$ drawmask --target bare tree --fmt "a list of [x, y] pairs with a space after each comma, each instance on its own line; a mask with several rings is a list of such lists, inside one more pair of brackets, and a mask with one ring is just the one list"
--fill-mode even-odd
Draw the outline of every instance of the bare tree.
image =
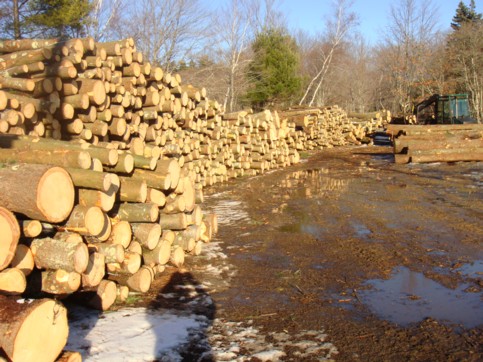
[[483, 119], [483, 56], [482, 52], [483, 46], [483, 21], [477, 22], [470, 22], [462, 24], [460, 28], [452, 33], [449, 37], [448, 48], [448, 55], [457, 81], [462, 91], [469, 92], [472, 109], [474, 116], [481, 122]]
[[405, 114], [409, 113], [413, 102], [416, 98], [424, 93], [424, 83], [428, 68], [431, 64], [433, 41], [436, 37], [437, 11], [431, 0], [419, 2], [419, 7], [416, 0], [400, 0], [398, 4], [391, 6], [390, 23], [383, 47], [380, 54], [385, 54], [386, 59], [383, 71], [393, 90], [392, 94], [399, 109]]
[[209, 23], [205, 9], [199, 0], [142, 0], [130, 4], [131, 8], [125, 11], [120, 35], [124, 37], [129, 36], [134, 38], [137, 46], [152, 63], [161, 65], [168, 71], [173, 70], [177, 61], [188, 57], [195, 49], [203, 46], [203, 38]]
[[104, 41], [109, 39], [113, 36], [113, 32], [118, 28], [121, 15], [126, 2], [125, 0], [94, 0], [92, 3], [93, 9], [91, 15], [91, 20], [88, 25], [86, 30], [87, 34], [93, 37], [97, 41]]
[[326, 27], [327, 31], [325, 44], [319, 44], [320, 51], [320, 57], [318, 60], [317, 71], [310, 81], [305, 90], [304, 94], [300, 100], [299, 104], [306, 103], [310, 97], [308, 104], [311, 107], [318, 95], [325, 78], [330, 68], [334, 55], [350, 31], [357, 23], [357, 17], [350, 9], [352, 5], [352, 0], [339, 0], [334, 3], [334, 11], [335, 9], [334, 19], [328, 19]]
[[252, 38], [254, 25], [253, 20], [256, 13], [256, 2], [252, 0], [231, 0], [230, 3], [219, 9], [219, 21], [215, 29], [217, 41], [218, 51], [221, 55], [222, 61], [226, 68], [226, 80], [227, 85], [223, 103], [226, 109], [232, 111], [236, 102], [237, 92], [237, 76], [243, 66], [246, 62], [241, 62], [243, 54], [246, 54]]

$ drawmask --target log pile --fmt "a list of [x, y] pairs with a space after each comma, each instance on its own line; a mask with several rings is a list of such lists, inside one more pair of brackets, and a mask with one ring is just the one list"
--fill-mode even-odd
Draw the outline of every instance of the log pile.
[[[55, 39], [37, 40], [0, 41], [0, 187], [5, 191], [0, 196], [0, 294], [63, 298], [68, 296], [100, 310], [107, 310], [116, 300], [125, 301], [130, 291], [147, 292], [154, 278], [168, 266], [181, 267], [186, 255], [198, 255], [217, 229], [216, 216], [202, 214], [203, 188], [235, 177], [260, 174], [270, 169], [288, 166], [299, 161], [299, 151], [344, 145], [363, 136], [339, 107], [288, 110], [280, 113], [268, 111], [254, 113], [250, 110], [225, 113], [216, 101], [208, 99], [205, 90], [182, 84], [180, 75], [167, 73], [145, 61], [131, 39], [106, 43], [95, 43], [91, 38], [60, 41]], [[13, 360], [19, 348], [29, 343], [24, 338], [19, 342], [2, 341], [0, 335], [0, 347]], [[53, 346], [47, 360], [60, 353], [62, 337]], [[7, 299], [0, 299], [0, 314], [8, 310]], [[30, 322], [29, 309], [25, 305], [25, 320]], [[12, 330], [0, 330], [5, 338]], [[51, 308], [62, 310], [58, 303]]]
[[483, 125], [479, 124], [465, 124], [461, 125], [389, 125], [386, 131], [394, 136], [394, 154], [396, 163], [406, 163], [410, 162], [415, 163], [470, 161], [483, 161]]

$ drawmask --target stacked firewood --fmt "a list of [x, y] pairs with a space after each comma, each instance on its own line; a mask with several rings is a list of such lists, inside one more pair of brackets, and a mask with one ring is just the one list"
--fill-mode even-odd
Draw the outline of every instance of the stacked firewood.
[[389, 125], [386, 131], [394, 136], [394, 154], [396, 163], [406, 163], [410, 162], [417, 163], [440, 162], [473, 161], [483, 161], [483, 124], [469, 124], [453, 125], [450, 124], [446, 125]]

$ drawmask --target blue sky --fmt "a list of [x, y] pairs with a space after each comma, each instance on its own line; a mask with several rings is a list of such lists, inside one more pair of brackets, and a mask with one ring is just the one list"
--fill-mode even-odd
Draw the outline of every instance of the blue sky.
[[[284, 13], [287, 19], [289, 28], [292, 30], [301, 29], [314, 34], [323, 31], [325, 18], [331, 13], [331, 6], [334, 0], [278, 0], [280, 5], [279, 9]], [[388, 15], [390, 10], [391, 4], [398, 4], [399, 0], [354, 0], [353, 11], [359, 16], [359, 32], [363, 34], [365, 39], [374, 45], [381, 37], [383, 30], [387, 24]], [[433, 0], [433, 4], [439, 9], [439, 26], [441, 30], [446, 30], [450, 28], [450, 24], [460, 0]], [[483, 12], [483, 0], [475, 0], [476, 6], [478, 12]], [[211, 0], [211, 6], [215, 7], [219, 4], [226, 3], [231, 0]], [[470, 0], [464, 0], [465, 4], [469, 4]], [[415, 0], [419, 2], [425, 0]]]
[[[315, 33], [324, 26], [324, 18], [331, 13], [331, 8], [332, 0], [282, 0], [280, 9], [284, 12], [287, 18], [289, 27], [292, 29], [300, 28]], [[384, 28], [387, 24], [386, 19], [390, 11], [391, 4], [398, 4], [399, 2], [395, 0], [354, 0], [353, 11], [358, 15], [359, 21], [359, 30], [369, 42], [374, 43], [379, 39]], [[433, 0], [433, 4], [438, 8], [439, 16], [439, 25], [442, 31], [450, 28], [450, 24], [460, 0]], [[475, 0], [476, 6], [478, 12], [483, 12], [483, 0]], [[469, 0], [464, 3], [469, 4]]]

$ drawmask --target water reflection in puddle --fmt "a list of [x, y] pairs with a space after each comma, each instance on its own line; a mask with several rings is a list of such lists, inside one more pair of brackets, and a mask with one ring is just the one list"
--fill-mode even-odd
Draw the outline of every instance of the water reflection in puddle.
[[464, 264], [460, 267], [454, 270], [466, 276], [474, 278], [482, 278], [483, 276], [483, 260], [477, 260], [471, 263]]
[[453, 291], [427, 278], [421, 273], [414, 272], [404, 267], [395, 268], [394, 276], [388, 280], [371, 280], [366, 283], [374, 287], [369, 290], [359, 291], [359, 297], [377, 316], [401, 325], [407, 325], [414, 322], [419, 322], [428, 317], [444, 322], [460, 324], [470, 328], [483, 324], [483, 310], [482, 293], [467, 293], [463, 291], [469, 285], [462, 285]]

